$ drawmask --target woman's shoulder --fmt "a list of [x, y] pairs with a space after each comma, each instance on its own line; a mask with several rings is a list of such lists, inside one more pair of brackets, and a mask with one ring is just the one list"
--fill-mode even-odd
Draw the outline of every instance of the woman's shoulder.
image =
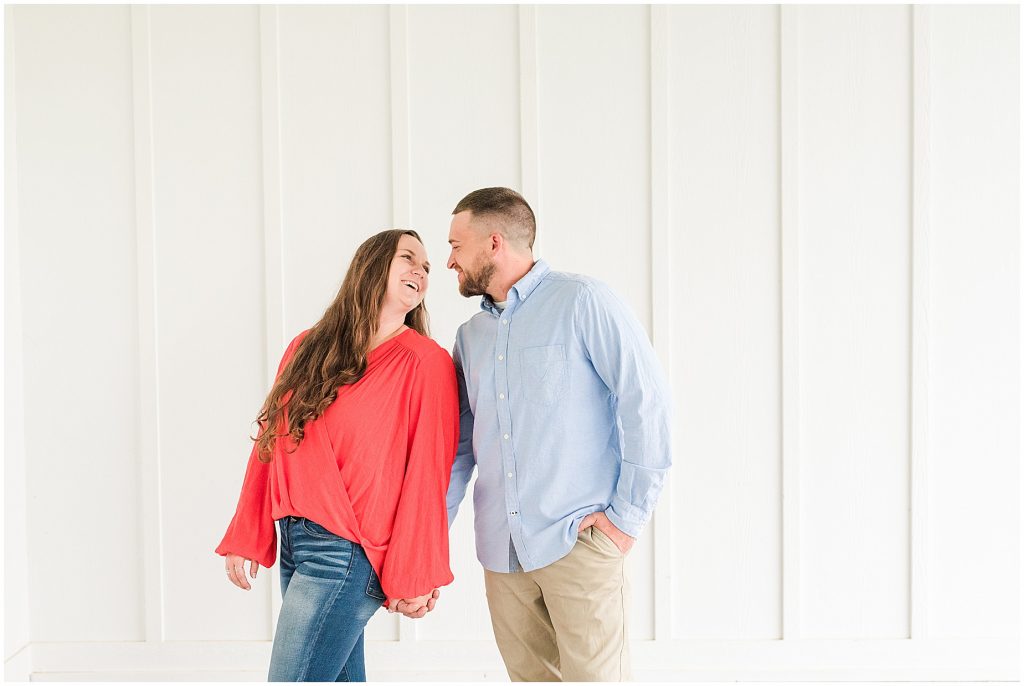
[[402, 338], [402, 344], [422, 363], [427, 363], [431, 365], [444, 364], [453, 364], [450, 353], [433, 339], [418, 332], [413, 329], [409, 329]]

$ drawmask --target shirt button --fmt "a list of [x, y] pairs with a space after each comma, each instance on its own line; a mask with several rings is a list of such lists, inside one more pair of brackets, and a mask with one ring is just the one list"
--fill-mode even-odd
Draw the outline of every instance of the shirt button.
[[507, 433], [503, 435], [503, 438], [506, 440], [510, 439], [509, 438], [509, 434], [507, 434]]
[[497, 359], [500, 361], [504, 359], [504, 357], [503, 355], [499, 355]]
[[508, 320], [504, 319], [502, 319], [502, 324], [507, 325], [508, 325]]
[[508, 478], [512, 478], [514, 473], [510, 472], [506, 474]]
[[503, 399], [505, 398], [505, 394], [503, 393], [499, 393], [499, 399]]

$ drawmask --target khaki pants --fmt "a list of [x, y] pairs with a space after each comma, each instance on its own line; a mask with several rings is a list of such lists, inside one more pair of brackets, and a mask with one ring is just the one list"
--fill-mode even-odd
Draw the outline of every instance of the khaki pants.
[[485, 570], [486, 591], [495, 638], [510, 677], [514, 681], [622, 681], [631, 679], [628, 640], [629, 585], [625, 575], [625, 557], [605, 534], [592, 526], [582, 532], [570, 553], [558, 561], [535, 571], [504, 574]]

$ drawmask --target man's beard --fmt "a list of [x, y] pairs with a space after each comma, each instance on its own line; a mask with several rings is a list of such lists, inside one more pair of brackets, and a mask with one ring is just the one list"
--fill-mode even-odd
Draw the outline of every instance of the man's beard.
[[496, 269], [493, 260], [489, 260], [482, 264], [475, 273], [465, 269], [462, 271], [463, 279], [459, 286], [459, 291], [462, 296], [469, 297], [486, 294], [491, 279]]

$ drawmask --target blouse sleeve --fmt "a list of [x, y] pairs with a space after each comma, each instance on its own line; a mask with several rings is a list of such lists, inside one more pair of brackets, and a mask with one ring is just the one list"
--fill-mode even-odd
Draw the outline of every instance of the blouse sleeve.
[[459, 431], [459, 402], [454, 364], [445, 350], [440, 349], [420, 362], [410, 388], [409, 438], [406, 468], [390, 540], [381, 571], [382, 588], [389, 599], [412, 598], [430, 593], [433, 589], [451, 583], [454, 578], [449, 566], [449, 548], [446, 497]]
[[[236, 511], [221, 542], [214, 552], [220, 555], [235, 554], [258, 562], [261, 566], [271, 567], [276, 559], [276, 532], [271, 510], [271, 492], [269, 480], [272, 464], [259, 461], [257, 447], [254, 443], [248, 462]], [[290, 343], [280, 362], [276, 377], [280, 375], [304, 336], [304, 331]]]

